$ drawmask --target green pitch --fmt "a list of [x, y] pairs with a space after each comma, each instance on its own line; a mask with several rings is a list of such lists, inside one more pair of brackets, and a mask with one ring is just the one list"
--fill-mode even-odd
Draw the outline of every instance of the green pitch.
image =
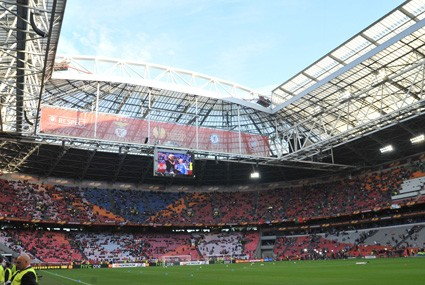
[[300, 284], [306, 285], [317, 284], [355, 285], [380, 284], [389, 285], [394, 284], [425, 285], [425, 258], [400, 258], [396, 259], [384, 259], [370, 260], [368, 264], [362, 265], [356, 265], [360, 260], [303, 261], [245, 264], [189, 266], [180, 266], [164, 268], [160, 267], [121, 269], [88, 269], [66, 270], [50, 270], [38, 271], [42, 276], [40, 285], [73, 285], [77, 284], [90, 285], [135, 285], [150, 284], [154, 285], [171, 284], [175, 285], [200, 284], [212, 284], [216, 285], [237, 284], [245, 285], [252, 284], [270, 285], [283, 284], [293, 285]]

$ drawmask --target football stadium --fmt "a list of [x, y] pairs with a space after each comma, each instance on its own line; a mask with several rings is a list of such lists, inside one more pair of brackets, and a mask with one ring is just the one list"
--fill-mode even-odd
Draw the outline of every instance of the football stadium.
[[58, 54], [58, 47], [63, 21], [67, 14], [67, 0], [0, 0], [0, 238], [0, 284], [86, 285], [143, 284], [425, 284], [425, 0], [407, 0], [355, 34], [347, 34], [344, 42], [268, 92], [261, 92], [228, 80], [172, 66], [100, 56]]

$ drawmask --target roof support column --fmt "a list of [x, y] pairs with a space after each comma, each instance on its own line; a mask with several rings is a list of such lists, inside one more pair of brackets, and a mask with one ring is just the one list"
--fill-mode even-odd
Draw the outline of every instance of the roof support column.
[[25, 52], [26, 48], [27, 23], [28, 17], [28, 0], [17, 0], [17, 31], [16, 35], [17, 39], [17, 43], [16, 82], [16, 132], [22, 132], [23, 110], [25, 78], [25, 70], [26, 56]]
[[240, 115], [240, 106], [238, 105], [237, 113], [238, 121], [238, 131], [239, 135], [238, 133], [239, 138], [238, 136], [239, 142], [239, 152], [241, 155], [242, 151], [242, 139], [241, 132]]
[[97, 134], [98, 118], [99, 100], [100, 90], [100, 86], [98, 81], [97, 84], [96, 100], [95, 105], [95, 116], [94, 133], [94, 137], [97, 138]]
[[199, 116], [198, 111], [199, 113], [198, 106], [198, 99], [199, 98], [195, 97], [195, 114], [196, 118], [195, 116], [196, 122], [196, 149], [199, 149], [199, 121], [198, 123]]

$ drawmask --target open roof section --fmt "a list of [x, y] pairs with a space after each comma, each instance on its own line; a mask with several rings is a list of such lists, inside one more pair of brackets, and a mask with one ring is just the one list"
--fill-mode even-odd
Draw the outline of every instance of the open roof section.
[[[280, 141], [299, 140], [288, 154], [283, 148], [280, 156], [284, 159], [305, 159], [321, 153], [339, 145], [419, 115], [425, 111], [423, 89], [424, 85], [425, 23], [425, 1], [407, 1], [379, 20], [277, 88], [273, 92], [287, 99], [282, 102], [274, 102], [277, 106], [273, 111], [277, 113], [279, 118], [286, 118], [286, 125], [279, 127]], [[288, 127], [288, 121], [294, 125]]]

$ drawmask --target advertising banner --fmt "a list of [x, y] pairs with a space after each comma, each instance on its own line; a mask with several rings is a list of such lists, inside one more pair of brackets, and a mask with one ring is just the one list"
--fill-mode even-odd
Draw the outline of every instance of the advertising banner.
[[93, 269], [100, 268], [108, 268], [108, 264], [74, 264], [73, 266], [72, 264], [72, 269], [82, 269], [95, 268]]
[[109, 267], [114, 268], [127, 268], [142, 267], [146, 267], [150, 265], [147, 263], [114, 263], [109, 265], [111, 266]]
[[68, 137], [72, 137], [103, 140], [117, 142], [142, 144], [147, 143], [162, 146], [204, 150], [240, 154], [246, 154], [260, 156], [270, 156], [270, 151], [269, 146], [268, 137], [256, 134], [194, 126], [190, 125], [182, 125], [174, 123], [160, 122], [133, 118], [110, 114], [53, 107], [43, 106], [41, 109], [40, 132], [46, 134]]
[[264, 262], [264, 259], [251, 259], [247, 260], [236, 260], [236, 263], [251, 263]]
[[55, 264], [57, 265], [45, 264], [35, 264], [31, 266], [36, 270], [53, 269], [71, 269], [72, 267], [71, 265]]
[[180, 265], [183, 266], [198, 265], [206, 265], [210, 263], [207, 261], [183, 261], [185, 262], [180, 262]]

